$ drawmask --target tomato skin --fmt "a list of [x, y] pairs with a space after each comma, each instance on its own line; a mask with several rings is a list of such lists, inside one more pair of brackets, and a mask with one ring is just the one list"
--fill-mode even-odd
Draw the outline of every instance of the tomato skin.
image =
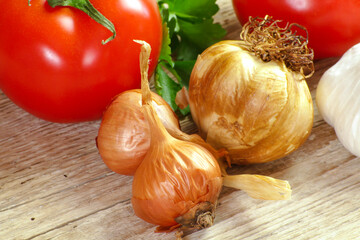
[[330, 57], [338, 57], [351, 47], [360, 41], [360, 1], [358, 0], [293, 0], [264, 0], [260, 1], [248, 0], [232, 0], [235, 12], [241, 24], [247, 22], [250, 16], [257, 17], [255, 16], [263, 17], [266, 15], [272, 16], [277, 20], [283, 20], [284, 22], [297, 23], [306, 27], [309, 35], [309, 46], [314, 49], [315, 58], [318, 59]]
[[16, 104], [37, 117], [54, 122], [79, 122], [99, 119], [114, 96], [128, 89], [140, 88], [140, 78], [139, 61], [140, 45], [134, 42], [133, 39], [145, 40], [151, 45], [152, 49], [149, 74], [153, 72], [160, 53], [162, 37], [162, 26], [160, 14], [155, 0], [91, 0], [92, 4], [113, 23], [117, 32], [116, 38], [102, 46], [101, 40], [105, 40], [113, 34], [80, 10], [69, 7], [59, 7], [51, 8], [45, 0], [32, 0], [29, 7], [27, 1], [12, 1], [0, 0], [0, 8], [5, 10], [0, 15], [0, 89]]

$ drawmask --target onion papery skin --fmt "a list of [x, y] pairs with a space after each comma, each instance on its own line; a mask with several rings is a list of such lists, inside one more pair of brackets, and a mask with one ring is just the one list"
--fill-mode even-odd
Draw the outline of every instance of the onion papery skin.
[[167, 140], [166, 144], [159, 143], [154, 145], [152, 149], [138, 168], [135, 174], [133, 184], [133, 190], [132, 205], [136, 215], [146, 221], [156, 225], [168, 227], [177, 225], [175, 218], [183, 215], [196, 205], [203, 202], [209, 202], [215, 205], [222, 187], [222, 181], [220, 168], [215, 158], [204, 148], [196, 144], [171, 138]]
[[282, 62], [276, 61], [264, 62], [242, 46], [240, 41], [225, 40], [208, 48], [198, 57], [190, 78], [189, 89], [189, 102], [192, 116], [199, 129], [201, 136], [211, 145], [216, 148], [225, 148], [229, 153], [232, 163], [239, 164], [260, 163], [275, 160], [285, 156], [292, 152], [305, 142], [311, 131], [313, 123], [313, 104], [309, 89], [303, 75], [288, 69]]
[[[101, 157], [105, 164], [114, 172], [125, 175], [134, 175], [137, 168], [144, 158], [150, 146], [150, 132], [148, 123], [141, 110], [142, 102], [142, 97], [140, 88], [123, 92], [116, 97], [108, 107], [104, 113], [98, 133], [97, 142], [97, 146]], [[178, 118], [166, 101], [157, 94], [152, 91], [152, 104], [161, 120], [166, 128], [176, 129], [180, 129]]]

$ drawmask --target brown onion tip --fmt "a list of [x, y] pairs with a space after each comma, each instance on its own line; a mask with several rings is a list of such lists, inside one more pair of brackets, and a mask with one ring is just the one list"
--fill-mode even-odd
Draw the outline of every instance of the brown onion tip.
[[[249, 17], [249, 21], [243, 26], [240, 35], [240, 39], [249, 50], [249, 51], [253, 52], [265, 62], [274, 61], [278, 60], [283, 61], [288, 68], [306, 75], [305, 78], [311, 77], [314, 73], [315, 69], [313, 61], [314, 57], [314, 50], [308, 47], [308, 31], [304, 26], [294, 23], [288, 24], [283, 28], [277, 24], [282, 20], [275, 20], [270, 16], [266, 15], [265, 18], [255, 17]], [[293, 26], [306, 32], [306, 38], [292, 30]]]
[[179, 217], [175, 218], [175, 221], [185, 228], [194, 228], [199, 229], [211, 227], [213, 224], [215, 216], [215, 205], [210, 202], [201, 202], [196, 205], [192, 208], [186, 213]]

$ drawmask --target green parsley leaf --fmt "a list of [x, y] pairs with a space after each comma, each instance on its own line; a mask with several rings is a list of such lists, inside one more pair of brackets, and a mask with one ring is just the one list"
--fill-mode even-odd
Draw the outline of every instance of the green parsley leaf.
[[181, 85], [177, 83], [169, 76], [167, 72], [165, 72], [165, 69], [167, 69], [167, 65], [162, 62], [157, 65], [155, 72], [156, 72], [155, 79], [155, 88], [157, 92], [165, 101], [169, 103], [169, 104], [175, 112], [179, 109], [175, 102], [175, 99], [177, 92], [181, 90]]
[[159, 62], [165, 61], [166, 62], [172, 67], [174, 67], [174, 63], [171, 56], [171, 50], [170, 46], [171, 40], [169, 36], [169, 30], [167, 26], [167, 22], [163, 23], [163, 38], [161, 50], [159, 58]]
[[[208, 47], [214, 44], [219, 41], [225, 36], [226, 32], [221, 26], [220, 24], [214, 24], [212, 19], [207, 19], [199, 23], [194, 24], [187, 21], [179, 20], [178, 21], [180, 26], [180, 30], [179, 34], [182, 38], [182, 42], [179, 45], [180, 49], [177, 53], [177, 59], [183, 60], [187, 60], [196, 59], [197, 55], [204, 51]], [[187, 49], [187, 52], [179, 51], [183, 48]], [[188, 53], [189, 49], [194, 49], [191, 54]]]
[[188, 90], [189, 85], [189, 81], [191, 72], [195, 64], [196, 60], [189, 60], [187, 61], [176, 61], [174, 65], [174, 69], [176, 72], [178, 76], [178, 79], [184, 87], [185, 86]]
[[198, 17], [196, 18], [210, 19], [218, 12], [219, 8], [215, 3], [217, 1], [213, 0], [176, 0], [171, 2], [175, 3], [173, 8], [177, 15], [181, 17], [181, 14], [185, 14], [191, 16]]
[[190, 76], [197, 57], [201, 53], [207, 48], [213, 44], [219, 41], [225, 36], [226, 32], [220, 24], [214, 24], [213, 17], [219, 9], [216, 0], [157, 0], [160, 12], [164, 23], [163, 44], [161, 53], [155, 73], [155, 84], [156, 90], [170, 105], [174, 111], [179, 112], [183, 115], [189, 114], [189, 107], [183, 110], [179, 109], [175, 102], [176, 93], [184, 86], [188, 88]]

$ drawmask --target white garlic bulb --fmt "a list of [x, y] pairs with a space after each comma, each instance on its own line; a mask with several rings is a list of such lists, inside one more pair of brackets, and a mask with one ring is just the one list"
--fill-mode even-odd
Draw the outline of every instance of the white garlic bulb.
[[333, 127], [339, 140], [344, 146], [348, 150], [353, 154], [360, 157], [360, 43], [359, 43], [348, 50], [337, 63], [326, 71], [320, 79], [316, 92], [316, 102], [320, 113], [326, 122]]

